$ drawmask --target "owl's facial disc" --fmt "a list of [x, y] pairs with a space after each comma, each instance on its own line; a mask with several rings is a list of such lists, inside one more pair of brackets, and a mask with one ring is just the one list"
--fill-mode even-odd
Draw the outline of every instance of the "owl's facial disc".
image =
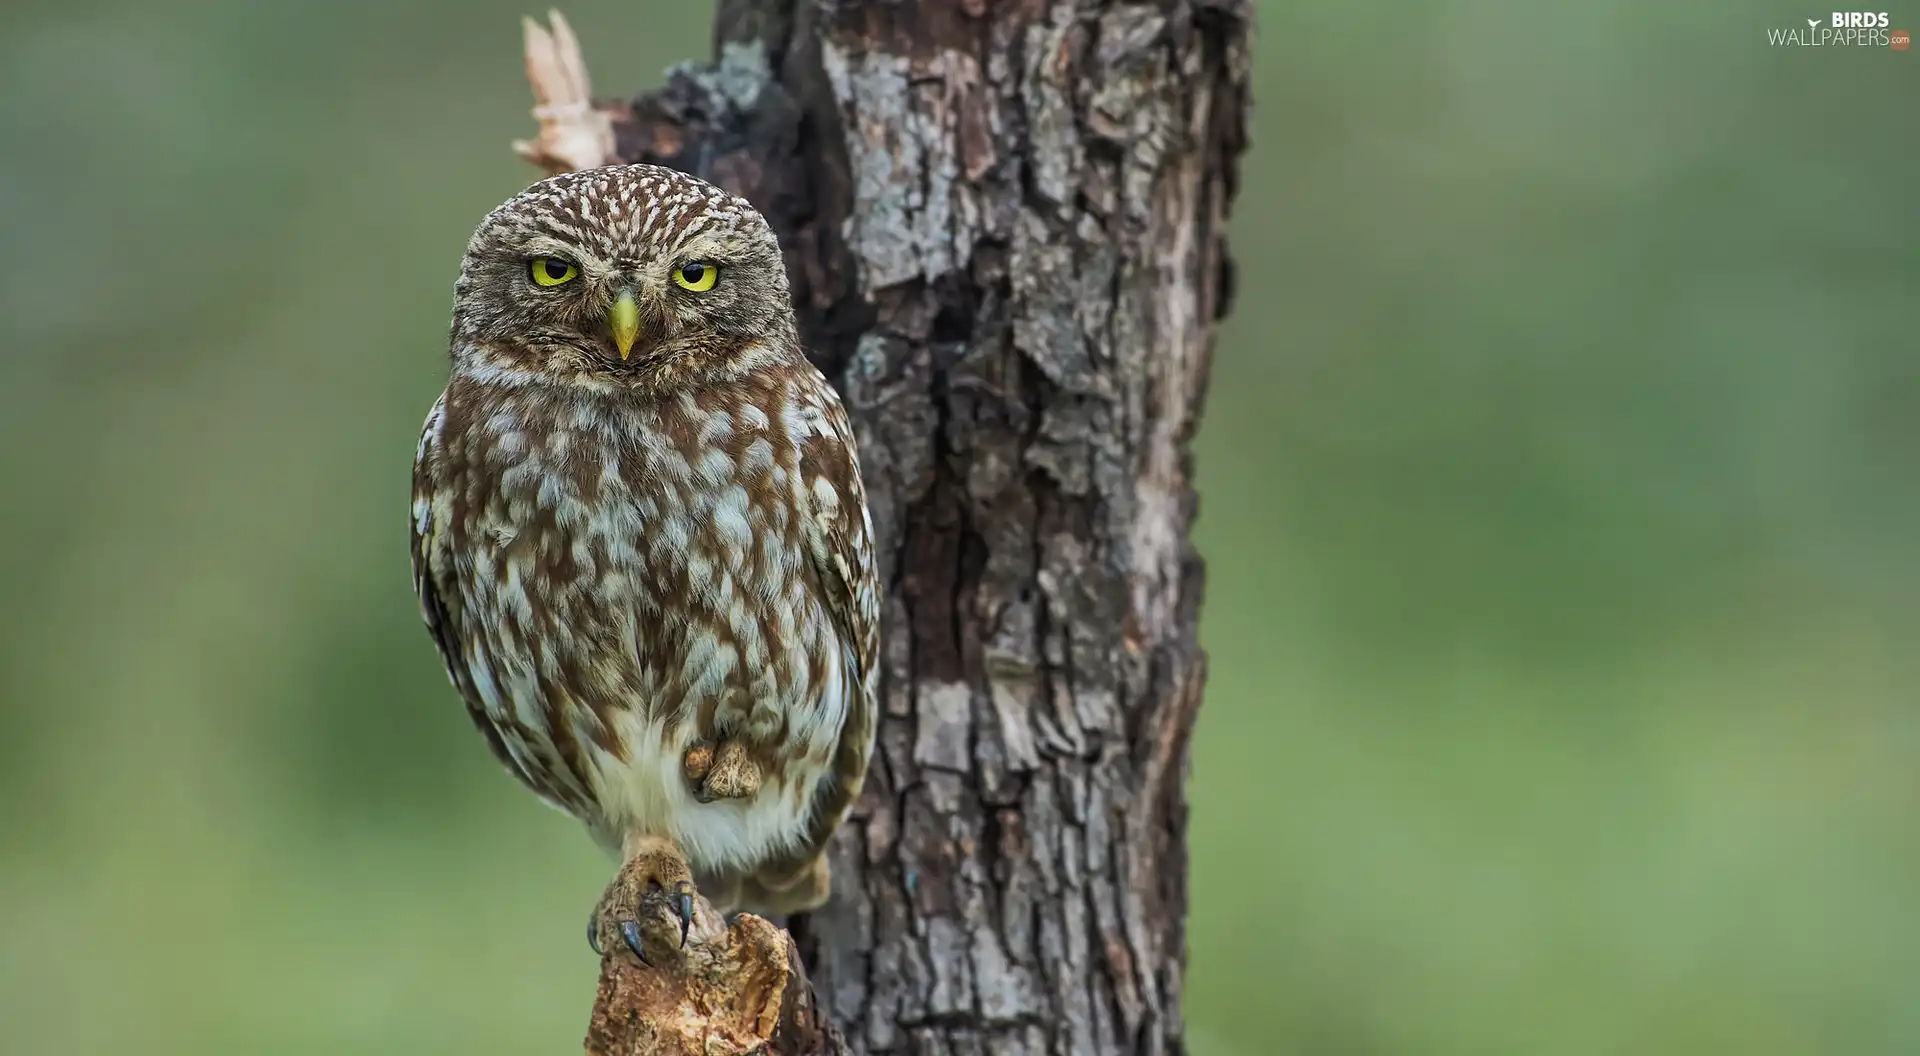
[[609, 326], [622, 362], [627, 361], [639, 330], [639, 313], [633, 289], [625, 288], [620, 291], [608, 311]]

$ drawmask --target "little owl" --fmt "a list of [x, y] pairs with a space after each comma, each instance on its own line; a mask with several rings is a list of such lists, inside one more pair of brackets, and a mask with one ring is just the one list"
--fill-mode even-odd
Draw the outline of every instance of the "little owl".
[[868, 513], [848, 419], [834, 391], [801, 352], [779, 245], [767, 222], [745, 200], [672, 169], [630, 164], [568, 173], [539, 182], [486, 216], [470, 241], [455, 288], [448, 386], [428, 415], [416, 456], [412, 497], [412, 563], [423, 617], [473, 721], [501, 763], [545, 800], [576, 817], [623, 863], [591, 918], [589, 936], [597, 950], [617, 936], [646, 961], [640, 901], [652, 889], [667, 892], [684, 944], [696, 886], [722, 912], [792, 913], [817, 907], [829, 893], [825, 845], [866, 776], [876, 703], [878, 597]]

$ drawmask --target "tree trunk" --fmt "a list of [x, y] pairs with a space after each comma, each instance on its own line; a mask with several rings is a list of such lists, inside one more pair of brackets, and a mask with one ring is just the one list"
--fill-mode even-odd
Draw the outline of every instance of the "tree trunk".
[[1187, 538], [1195, 507], [1188, 449], [1204, 389], [1214, 321], [1224, 313], [1233, 282], [1223, 234], [1245, 130], [1249, 14], [1246, 0], [720, 0], [715, 61], [676, 68], [659, 92], [569, 115], [564, 106], [571, 38], [529, 29], [529, 72], [544, 103], [542, 137], [521, 152], [554, 170], [586, 164], [609, 142], [608, 160], [660, 162], [695, 173], [753, 200], [781, 236], [807, 347], [840, 389], [856, 424], [886, 587], [883, 710], [869, 783], [833, 846], [834, 899], [784, 934], [753, 921], [710, 935], [704, 978], [722, 996], [661, 995], [623, 951], [607, 955], [589, 1053], [670, 1052], [648, 1000], [691, 1001], [699, 1016], [725, 1004], [737, 1023], [703, 1026], [710, 1050], [998, 1055], [1181, 1053], [1186, 886], [1184, 782], [1205, 664], [1195, 636], [1203, 572]]

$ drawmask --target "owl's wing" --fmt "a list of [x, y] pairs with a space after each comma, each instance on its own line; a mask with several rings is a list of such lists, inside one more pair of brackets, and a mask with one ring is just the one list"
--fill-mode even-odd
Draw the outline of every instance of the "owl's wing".
[[796, 865], [804, 865], [820, 852], [851, 808], [865, 779], [874, 731], [879, 668], [879, 588], [873, 550], [872, 529], [851, 426], [842, 404], [823, 378], [818, 378], [816, 392], [820, 423], [800, 450], [800, 469], [805, 492], [801, 523], [805, 548], [842, 645], [848, 691], [847, 712], [829, 774], [816, 789], [812, 824], [806, 843], [808, 853]]
[[445, 414], [445, 392], [430, 409], [416, 453], [413, 472], [410, 553], [413, 583], [424, 623], [437, 648], [449, 679], [463, 699], [470, 719], [483, 736], [493, 754], [506, 769], [533, 790], [558, 806], [557, 798], [513, 756], [494, 721], [487, 714], [463, 650], [456, 612], [445, 603], [443, 587], [453, 568], [453, 556], [444, 538], [445, 510], [438, 500], [448, 474], [436, 471], [436, 443]]

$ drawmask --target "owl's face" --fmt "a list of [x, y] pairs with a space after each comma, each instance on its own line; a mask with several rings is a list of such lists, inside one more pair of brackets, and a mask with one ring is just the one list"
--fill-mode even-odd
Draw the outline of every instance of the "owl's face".
[[751, 346], [793, 343], [793, 313], [779, 246], [767, 222], [744, 200], [678, 171], [647, 165], [625, 165], [573, 172], [543, 180], [499, 207], [482, 222], [470, 243], [455, 291], [453, 358], [534, 371], [556, 381], [603, 382], [611, 376], [690, 378], [722, 368]]

